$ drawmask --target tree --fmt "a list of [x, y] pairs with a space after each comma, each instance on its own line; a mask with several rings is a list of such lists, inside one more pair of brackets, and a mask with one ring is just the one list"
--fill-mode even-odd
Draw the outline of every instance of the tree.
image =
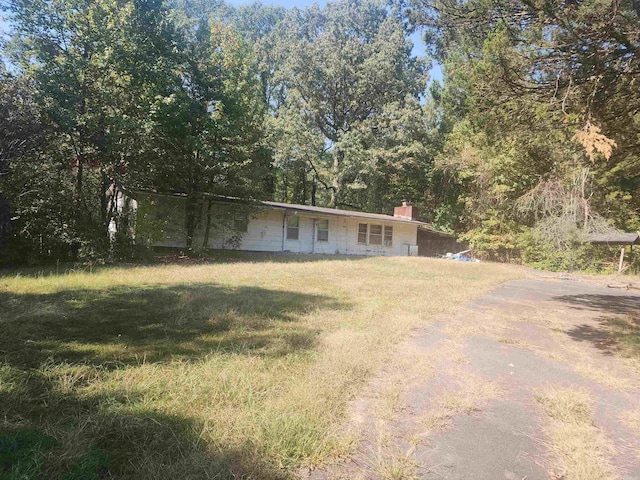
[[[52, 168], [57, 173], [46, 181], [56, 178], [58, 186], [54, 191], [64, 191], [65, 235], [56, 234], [54, 238], [62, 238], [77, 251], [81, 247], [87, 252], [106, 252], [109, 248], [109, 226], [117, 217], [114, 199], [120, 185], [135, 186], [135, 171], [145, 171], [147, 118], [152, 98], [156, 96], [158, 80], [166, 77], [167, 67], [171, 63], [173, 30], [159, 1], [106, 0], [98, 2], [78, 0], [12, 0], [9, 5], [14, 25], [14, 37], [11, 53], [19, 74], [35, 84], [34, 99], [49, 134], [43, 140], [39, 162]], [[46, 196], [36, 195], [32, 201], [47, 204]], [[41, 174], [52, 175], [45, 167]], [[61, 207], [49, 204], [54, 210]]]
[[282, 22], [286, 15], [286, 9], [282, 7], [273, 5], [265, 5], [255, 2], [235, 8], [228, 8], [224, 20], [233, 27], [235, 32], [242, 37], [247, 45], [251, 47], [253, 58], [265, 101], [269, 109], [269, 113], [273, 114], [283, 104], [285, 92], [282, 85], [274, 82], [274, 76], [282, 61], [278, 51], [278, 45], [281, 40], [277, 27]]
[[[168, 89], [154, 104], [152, 118], [154, 125], [154, 143], [164, 161], [158, 164], [153, 183], [162, 190], [186, 193], [187, 198], [185, 231], [187, 248], [193, 248], [194, 233], [199, 225], [204, 198], [209, 194], [230, 195], [248, 198], [261, 197], [270, 193], [265, 190], [264, 178], [268, 176], [270, 158], [262, 142], [265, 106], [249, 49], [230, 27], [214, 20], [187, 19], [187, 27], [180, 42], [181, 58]], [[211, 221], [207, 220], [203, 245], [207, 245]], [[210, 219], [211, 210], [205, 218]]]
[[43, 129], [34, 100], [33, 86], [21, 78], [16, 78], [4, 71], [0, 73], [0, 131], [4, 132], [0, 139], [0, 253], [0, 264], [17, 259], [8, 257], [10, 252], [14, 257], [22, 257], [27, 248], [23, 247], [17, 251], [16, 238], [26, 239], [24, 233], [30, 221], [29, 217], [34, 211], [27, 199], [46, 186], [32, 181], [38, 178], [34, 171], [28, 166], [36, 155], [39, 144], [43, 136]]
[[[588, 195], [583, 195], [587, 216], [568, 215], [577, 221], [565, 232], [606, 228], [598, 213], [612, 219], [622, 228], [635, 228], [638, 220], [634, 193], [639, 188], [637, 164], [640, 123], [638, 98], [631, 86], [640, 71], [637, 54], [640, 43], [637, 8], [632, 2], [584, 2], [534, 3], [522, 0], [473, 1], [465, 2], [415, 0], [407, 13], [422, 28], [435, 56], [446, 68], [443, 100], [447, 113], [443, 116], [453, 126], [439, 163], [441, 168], [460, 188], [461, 225], [470, 240], [500, 256], [510, 249], [517, 253], [518, 237], [528, 233], [550, 231], [542, 227], [554, 222], [551, 210], [525, 213], [519, 208], [535, 195], [548, 194], [550, 185], [555, 193], [563, 192], [566, 206], [578, 198], [573, 184], [578, 172], [587, 172]], [[539, 237], [548, 244], [552, 239]]]
[[[325, 185], [330, 194], [328, 204], [332, 207], [349, 204], [349, 188], [360, 189], [358, 177], [363, 165], [361, 155], [354, 155], [355, 145], [364, 143], [357, 132], [368, 135], [365, 125], [384, 133], [376, 122], [393, 103], [396, 108], [416, 108], [416, 101], [426, 88], [426, 64], [411, 56], [411, 44], [407, 39], [403, 22], [388, 9], [375, 1], [345, 0], [327, 4], [322, 10], [316, 5], [303, 10], [293, 9], [279, 26], [283, 63], [276, 77], [286, 90], [287, 109], [296, 115], [286, 117], [311, 125], [320, 135], [330, 155], [330, 164], [313, 170], [319, 183]], [[329, 175], [323, 179], [320, 171], [328, 171]]]
[[[319, 185], [325, 189], [330, 188], [328, 184], [321, 179], [328, 174], [325, 166], [330, 159], [322, 134], [315, 125], [296, 108], [298, 102], [290, 100], [276, 110], [276, 114], [269, 119], [268, 126], [269, 137], [268, 141], [272, 149], [276, 180], [276, 197], [279, 201], [303, 204], [309, 203], [314, 206], [318, 201], [318, 191]], [[295, 95], [295, 91], [290, 94]]]
[[[187, 242], [191, 248], [194, 230], [198, 225], [203, 195], [213, 193], [254, 197], [269, 196], [269, 152], [263, 142], [263, 125], [266, 108], [250, 49], [225, 23], [210, 22], [207, 13], [221, 4], [188, 4], [189, 9], [199, 12], [198, 17], [168, 10], [160, 0], [103, 0], [95, 3], [82, 0], [11, 0], [9, 5], [15, 27], [10, 51], [19, 80], [32, 86], [32, 102], [43, 130], [36, 154], [21, 156], [10, 175], [13, 191], [21, 200], [22, 212], [31, 212], [33, 218], [25, 224], [24, 234], [41, 242], [37, 250], [64, 259], [64, 246], [74, 254], [104, 256], [115, 248], [114, 239], [127, 238], [129, 218], [116, 201], [123, 191], [154, 187], [188, 193], [186, 220]], [[62, 249], [53, 249], [51, 244], [59, 242]], [[113, 236], [113, 227], [124, 235]]]

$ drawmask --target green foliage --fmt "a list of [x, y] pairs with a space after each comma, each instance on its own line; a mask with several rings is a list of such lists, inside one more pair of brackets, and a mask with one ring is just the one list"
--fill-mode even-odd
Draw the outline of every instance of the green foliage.
[[[202, 213], [210, 194], [324, 205], [388, 213], [402, 198], [412, 201], [435, 226], [464, 235], [483, 257], [507, 260], [516, 258], [570, 267], [588, 264], [574, 246], [590, 232], [640, 229], [640, 105], [636, 94], [639, 63], [638, 7], [631, 0], [546, 4], [509, 0], [416, 0], [387, 5], [375, 0], [344, 0], [292, 10], [256, 3], [236, 8], [218, 0], [140, 2], [136, 0], [8, 0], [13, 35], [1, 51], [14, 67], [0, 72], [0, 202], [0, 263], [25, 263], [77, 259], [105, 261], [134, 256], [132, 231], [140, 245], [151, 245], [163, 236], [163, 225], [143, 208], [133, 220], [131, 202], [117, 202], [123, 191], [147, 190], [184, 195], [186, 243], [191, 251], [206, 247], [222, 218]], [[415, 57], [409, 35], [421, 27], [429, 57]], [[432, 57], [444, 67], [444, 82], [426, 86]], [[200, 228], [206, 232], [201, 246], [193, 241]]]
[[80, 458], [77, 461], [72, 467], [69, 472], [62, 477], [62, 480], [99, 480], [105, 478], [105, 474], [108, 470], [110, 459], [108, 453], [92, 444], [89, 451]]
[[521, 252], [522, 260], [527, 264], [543, 270], [558, 271], [568, 271], [585, 270], [590, 267], [588, 247], [579, 242], [574, 242], [569, 249], [563, 250], [558, 250], [554, 246], [547, 242], [543, 241], [532, 232], [528, 232], [521, 237]]
[[[251, 197], [269, 197], [270, 153], [263, 141], [266, 106], [249, 47], [225, 23], [171, 13], [161, 1], [107, 0], [99, 2], [78, 2], [74, 0], [11, 0], [9, 4], [14, 34], [4, 53], [13, 58], [14, 74], [3, 72], [0, 105], [9, 134], [0, 145], [0, 179], [3, 195], [0, 242], [9, 244], [9, 260], [16, 263], [74, 259], [103, 260], [132, 257], [130, 205], [116, 202], [122, 192], [152, 187], [189, 194], [187, 232], [188, 244], [197, 225], [195, 211], [202, 193], [220, 193]], [[142, 237], [150, 241], [150, 232], [143, 227]]]
[[445, 70], [444, 87], [436, 97], [442, 109], [446, 141], [438, 160], [438, 170], [456, 186], [459, 198], [449, 211], [459, 212], [457, 228], [480, 252], [494, 258], [522, 253], [524, 261], [559, 269], [591, 268], [590, 254], [599, 254], [579, 244], [589, 232], [636, 228], [637, 179], [638, 139], [640, 135], [637, 98], [630, 86], [640, 69], [637, 57], [628, 53], [640, 47], [640, 33], [631, 25], [637, 25], [639, 13], [632, 2], [590, 2], [543, 4], [513, 0], [456, 2], [415, 0], [407, 12], [411, 20], [424, 27], [425, 37]]
[[1, 477], [8, 480], [29, 479], [39, 478], [42, 473], [43, 459], [43, 454], [52, 449], [57, 443], [55, 439], [40, 432], [33, 430], [18, 430], [0, 435], [0, 465], [3, 471], [0, 471]]
[[[323, 198], [330, 206], [351, 205], [360, 208], [389, 209], [388, 196], [392, 195], [391, 190], [381, 191], [397, 175], [403, 175], [401, 181], [409, 181], [409, 173], [392, 164], [398, 160], [408, 163], [421, 163], [430, 159], [406, 158], [405, 152], [417, 147], [421, 134], [419, 98], [426, 88], [426, 61], [413, 57], [403, 21], [378, 2], [346, 0], [328, 4], [322, 9], [315, 5], [304, 10], [292, 10], [279, 25], [281, 62], [274, 78], [288, 89], [282, 110], [285, 114], [277, 118], [275, 130], [277, 155], [282, 158], [280, 164], [288, 166], [304, 178], [311, 177], [311, 182], [325, 191]], [[385, 144], [392, 144], [386, 152]]]
[[520, 254], [520, 237], [523, 233], [525, 229], [516, 222], [504, 217], [494, 210], [488, 210], [479, 226], [477, 228], [470, 230], [461, 236], [461, 239], [469, 242], [469, 246], [474, 249], [474, 255], [496, 261], [509, 261], [519, 258]]
[[136, 245], [145, 248], [149, 248], [154, 244], [162, 239], [164, 235], [164, 230], [167, 225], [167, 219], [158, 218], [156, 204], [151, 201], [141, 201], [137, 203], [134, 220], [135, 224], [135, 235]]
[[14, 28], [10, 51], [19, 77], [33, 86], [32, 101], [45, 129], [36, 149], [13, 164], [9, 186], [20, 221], [16, 229], [23, 244], [33, 243], [29, 255], [62, 259], [82, 254], [103, 257], [109, 250], [108, 227], [116, 214], [113, 199], [117, 189], [111, 187], [125, 183], [134, 186], [142, 179], [136, 172], [147, 172], [148, 140], [145, 136], [151, 97], [161, 86], [160, 79], [167, 63], [167, 48], [171, 41], [172, 30], [162, 18], [166, 11], [159, 2], [136, 3], [132, 1], [76, 2], [72, 0], [14, 1], [9, 2]]

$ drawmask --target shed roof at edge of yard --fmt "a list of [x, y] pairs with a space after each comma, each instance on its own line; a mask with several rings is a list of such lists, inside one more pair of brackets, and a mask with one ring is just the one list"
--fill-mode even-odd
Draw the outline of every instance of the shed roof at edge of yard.
[[624, 245], [636, 245], [640, 244], [640, 232], [633, 232], [631, 233], [621, 233], [599, 234], [592, 234], [588, 236], [587, 241], [593, 244]]

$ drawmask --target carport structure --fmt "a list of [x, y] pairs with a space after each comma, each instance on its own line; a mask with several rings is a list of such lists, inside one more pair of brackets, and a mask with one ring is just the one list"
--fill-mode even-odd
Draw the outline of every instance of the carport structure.
[[620, 259], [619, 258], [618, 273], [622, 272], [624, 259], [625, 248], [628, 244], [631, 252], [634, 245], [640, 244], [640, 232], [633, 232], [631, 233], [620, 233], [598, 234], [593, 234], [589, 236], [587, 241], [592, 244], [615, 246], [621, 246]]

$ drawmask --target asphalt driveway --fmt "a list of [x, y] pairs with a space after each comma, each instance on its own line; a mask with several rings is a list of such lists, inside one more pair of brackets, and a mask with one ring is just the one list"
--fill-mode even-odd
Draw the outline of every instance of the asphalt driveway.
[[[497, 479], [520, 480], [587, 478], [590, 461], [601, 465], [600, 478], [640, 479], [640, 432], [629, 416], [636, 412], [640, 419], [640, 363], [620, 348], [620, 327], [639, 319], [640, 295], [624, 290], [558, 278], [538, 277], [508, 282], [452, 315], [431, 319], [397, 350], [392, 362], [368, 386], [363, 396], [352, 401], [349, 424], [344, 427], [354, 439], [353, 455], [318, 470], [301, 470], [300, 477], [318, 479]], [[574, 392], [587, 402], [579, 422], [553, 414], [554, 408]]]

